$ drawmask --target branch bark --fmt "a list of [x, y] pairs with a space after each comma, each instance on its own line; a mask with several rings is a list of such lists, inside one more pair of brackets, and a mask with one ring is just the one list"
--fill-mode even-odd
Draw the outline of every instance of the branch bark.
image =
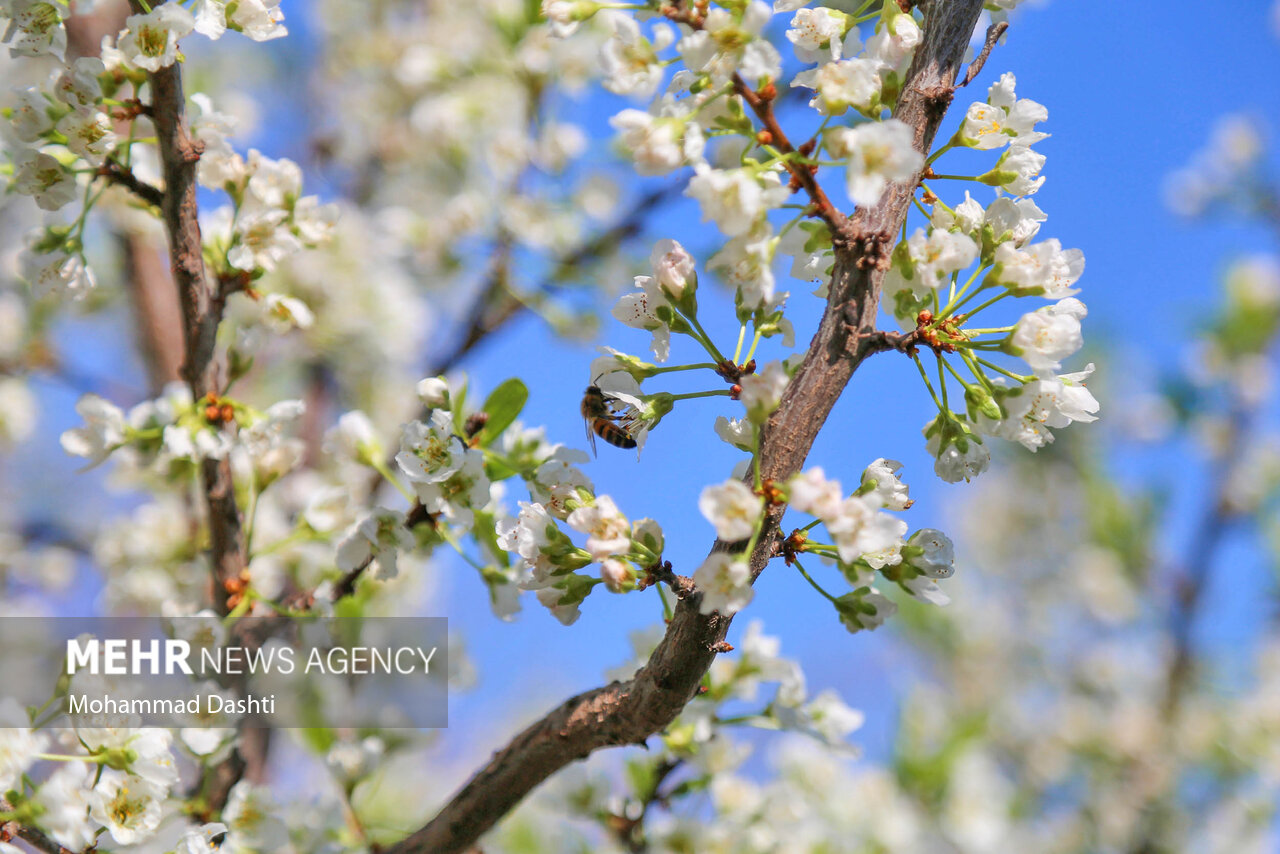
[[[221, 391], [224, 367], [215, 350], [217, 330], [222, 319], [225, 299], [217, 283], [206, 276], [198, 218], [196, 168], [202, 146], [190, 136], [185, 110], [185, 101], [180, 65], [176, 63], [148, 74], [153, 118], [165, 181], [164, 199], [161, 208], [169, 243], [171, 269], [181, 305], [185, 357], [180, 372], [197, 399]], [[218, 612], [227, 613], [226, 581], [238, 578], [246, 570], [245, 547], [241, 519], [235, 496], [229, 461], [209, 459], [200, 464], [210, 538], [211, 598]]]
[[[646, 664], [628, 682], [615, 682], [571, 698], [516, 736], [450, 800], [429, 824], [388, 850], [388, 854], [441, 854], [466, 850], [535, 787], [559, 769], [603, 747], [640, 744], [670, 723], [692, 698], [731, 622], [719, 613], [700, 615], [696, 596], [679, 601], [665, 636]], [[761, 442], [761, 476], [780, 481], [799, 471], [815, 438], [855, 369], [874, 348], [879, 294], [890, 245], [905, 219], [918, 177], [891, 185], [874, 208], [858, 210], [835, 234], [836, 261], [826, 310], [804, 361], [764, 429]], [[895, 115], [914, 128], [916, 149], [927, 154], [950, 101], [962, 57], [981, 10], [982, 0], [936, 0], [926, 6], [924, 38], [911, 67]], [[778, 525], [784, 507], [773, 507], [755, 551], [748, 557], [754, 578], [763, 571], [780, 536]], [[728, 550], [731, 545], [717, 541], [712, 550]]]
[[[170, 265], [180, 304], [183, 335], [183, 360], [180, 371], [196, 399], [221, 393], [225, 381], [225, 361], [216, 351], [216, 335], [224, 313], [226, 292], [206, 273], [198, 214], [196, 168], [203, 146], [191, 137], [186, 115], [181, 65], [176, 63], [148, 74], [152, 115], [165, 183], [161, 210], [170, 250]], [[210, 598], [218, 613], [228, 614], [228, 582], [240, 579], [247, 569], [246, 547], [241, 515], [236, 499], [229, 459], [205, 459], [200, 466], [209, 535]], [[233, 756], [214, 771], [207, 800], [212, 804], [224, 804], [227, 792], [249, 769], [260, 769], [265, 756], [265, 743], [254, 740], [242, 743]], [[130, 0], [135, 11], [142, 11], [140, 0]]]

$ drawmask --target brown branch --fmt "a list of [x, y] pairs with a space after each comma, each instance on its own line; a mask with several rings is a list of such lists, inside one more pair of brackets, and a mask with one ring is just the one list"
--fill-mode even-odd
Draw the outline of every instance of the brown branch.
[[[184, 340], [184, 360], [180, 371], [197, 399], [220, 392], [225, 365], [215, 352], [217, 330], [223, 316], [224, 298], [215, 282], [206, 275], [198, 219], [196, 165], [203, 147], [190, 136], [186, 116], [181, 67], [177, 63], [148, 74], [154, 123], [166, 187], [161, 208], [169, 243], [171, 269], [181, 305]], [[241, 577], [246, 568], [244, 538], [239, 510], [236, 501], [229, 460], [208, 459], [200, 465], [207, 510], [212, 568], [211, 597], [218, 612], [228, 613], [226, 583]]]
[[[768, 144], [785, 155], [797, 152], [778, 122], [773, 106], [776, 95], [771, 83], [766, 92], [757, 92], [749, 87], [736, 72], [733, 81], [735, 92], [743, 99], [756, 115], [768, 135]], [[803, 188], [813, 204], [815, 214], [827, 224], [833, 234], [839, 233], [845, 226], [846, 218], [831, 202], [817, 181], [814, 167], [784, 159], [784, 164], [792, 176], [793, 184]]]
[[984, 45], [980, 53], [970, 65], [959, 87], [967, 86], [981, 71], [996, 43], [1008, 28], [1008, 21], [1002, 21], [987, 27]]
[[[197, 399], [222, 391], [226, 362], [216, 352], [216, 335], [222, 319], [226, 296], [218, 283], [206, 274], [198, 215], [196, 168], [203, 146], [191, 137], [186, 116], [181, 64], [175, 63], [148, 74], [151, 113], [166, 187], [161, 210], [170, 249], [170, 266], [180, 302], [185, 351], [180, 373]], [[228, 587], [240, 583], [247, 570], [245, 539], [240, 511], [237, 505], [230, 460], [205, 459], [200, 466], [209, 535], [210, 597], [218, 613], [228, 614]], [[210, 804], [224, 803], [227, 791], [251, 768], [260, 768], [265, 760], [264, 741], [243, 740], [231, 757], [211, 772]], [[135, 11], [142, 11], [140, 0], [130, 0]]]
[[[666, 634], [646, 664], [628, 682], [615, 682], [571, 698], [514, 737], [441, 810], [429, 824], [389, 850], [389, 854], [442, 854], [466, 850], [542, 781], [560, 769], [602, 747], [640, 744], [672, 722], [694, 695], [727, 632], [731, 619], [718, 613], [700, 615], [698, 595], [679, 600]], [[859, 210], [845, 225], [835, 242], [836, 261], [826, 310], [805, 358], [762, 433], [760, 463], [763, 478], [782, 481], [799, 471], [818, 432], [857, 366], [870, 351], [860, 336], [874, 333], [887, 244], [905, 219], [919, 176], [891, 185], [875, 208]], [[895, 116], [915, 128], [914, 148], [927, 153], [951, 98], [961, 59], [982, 7], [982, 0], [953, 0], [928, 6], [924, 38], [913, 61]], [[755, 577], [765, 568], [781, 536], [777, 524], [785, 507], [771, 507], [764, 532], [748, 560]], [[712, 550], [727, 551], [731, 545], [717, 541]], [[846, 321], [846, 306], [853, 306], [852, 323]]]
[[105, 178], [109, 182], [119, 185], [129, 190], [145, 203], [154, 207], [163, 207], [165, 195], [162, 190], [136, 177], [132, 170], [112, 160], [106, 160], [97, 172], [97, 176]]

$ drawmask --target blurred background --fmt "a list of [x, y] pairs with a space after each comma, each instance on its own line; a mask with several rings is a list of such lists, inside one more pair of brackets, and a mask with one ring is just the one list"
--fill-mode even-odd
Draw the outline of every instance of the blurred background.
[[[1040, 234], [1085, 251], [1086, 352], [1066, 369], [1098, 364], [1090, 387], [1104, 404], [1098, 424], [1073, 426], [1037, 455], [1007, 448], [974, 483], [942, 484], [919, 431], [934, 411], [908, 359], [883, 353], [860, 368], [809, 459], [849, 483], [877, 456], [899, 460], [915, 501], [908, 522], [949, 532], [960, 554], [946, 609], [912, 606], [878, 631], [849, 636], [828, 604], [784, 565], [770, 567], [728, 637], [734, 643], [755, 619], [803, 666], [811, 694], [831, 688], [866, 718], [851, 740], [911, 798], [913, 821], [937, 823], [943, 848], [879, 837], [860, 850], [1273, 851], [1280, 768], [1280, 656], [1276, 623], [1277, 477], [1273, 335], [1280, 312], [1280, 144], [1280, 7], [1270, 4], [1056, 2], [1023, 4], [980, 76], [958, 96], [940, 138], [1003, 71], [1016, 73], [1018, 94], [1048, 106], [1046, 183], [1034, 199], [1049, 217]], [[239, 119], [234, 145], [299, 162], [309, 191], [344, 205], [335, 245], [297, 257], [269, 285], [305, 299], [317, 313], [316, 326], [264, 347], [258, 360], [291, 366], [250, 377], [260, 404], [295, 395], [308, 400], [311, 453], [323, 456], [323, 433], [344, 410], [366, 411], [389, 444], [416, 406], [412, 384], [442, 369], [482, 394], [514, 374], [531, 390], [522, 421], [555, 441], [586, 448], [578, 405], [598, 344], [645, 356], [649, 335], [614, 322], [607, 308], [644, 268], [653, 240], [677, 238], [703, 263], [721, 244], [674, 178], [637, 179], [612, 147], [608, 118], [631, 103], [592, 83], [597, 37], [562, 43], [506, 28], [508, 52], [495, 51], [491, 18], [515, 14], [519, 3], [462, 10], [435, 3], [282, 0], [290, 36], [266, 46], [235, 39], [189, 45], [187, 84]], [[73, 404], [89, 390], [127, 407], [152, 396], [173, 358], [141, 347], [147, 264], [164, 269], [161, 235], [122, 209], [100, 224], [91, 248], [101, 285], [86, 302], [55, 308], [28, 300], [13, 260], [36, 213], [29, 200], [9, 195], [0, 210], [5, 281], [0, 283], [0, 438], [0, 562], [7, 608], [62, 614], [151, 609], [186, 583], [174, 567], [168, 513], [106, 467], [86, 472], [59, 448], [58, 435], [80, 423]], [[529, 597], [516, 619], [496, 620], [476, 571], [443, 553], [404, 575], [395, 594], [426, 616], [446, 616], [470, 664], [451, 700], [449, 729], [436, 733], [423, 783], [443, 796], [520, 726], [632, 658], [630, 635], [662, 619], [656, 597], [596, 593], [567, 628]], [[739, 454], [713, 436], [714, 416], [738, 414], [738, 404], [714, 397], [683, 404], [651, 434], [641, 457], [605, 445], [584, 470], [629, 516], [659, 519], [677, 572], [692, 574], [713, 533], [696, 508], [699, 489], [727, 477]], [[730, 295], [705, 273], [700, 298], [712, 337], [730, 347], [737, 334]], [[779, 273], [802, 349], [822, 307], [809, 285]], [[757, 753], [737, 773], [765, 780], [774, 736], [746, 734]], [[283, 751], [276, 773], [301, 790], [309, 784]], [[674, 345], [672, 362], [700, 360], [685, 340]], [[652, 382], [652, 390], [691, 391], [698, 385]], [[782, 114], [807, 123], [798, 96]], [[724, 806], [714, 798], [690, 808], [695, 815]], [[785, 353], [766, 341], [761, 358]]]

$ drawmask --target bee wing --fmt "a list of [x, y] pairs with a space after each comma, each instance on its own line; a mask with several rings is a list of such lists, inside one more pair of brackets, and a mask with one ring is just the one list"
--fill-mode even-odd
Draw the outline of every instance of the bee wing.
[[591, 419], [584, 417], [584, 425], [589, 444], [593, 457], [598, 456], [595, 440], [595, 436]]

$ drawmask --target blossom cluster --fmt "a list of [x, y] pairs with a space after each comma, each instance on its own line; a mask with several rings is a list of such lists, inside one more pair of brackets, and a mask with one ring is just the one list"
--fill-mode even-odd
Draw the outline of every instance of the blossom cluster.
[[[99, 834], [107, 834], [116, 845], [135, 846], [152, 840], [166, 823], [165, 833], [180, 854], [210, 854], [224, 845], [231, 850], [253, 850], [261, 846], [276, 847], [288, 841], [284, 824], [272, 812], [270, 796], [265, 790], [247, 783], [237, 784], [231, 791], [220, 822], [197, 825], [184, 818], [175, 825], [165, 805], [171, 791], [179, 785], [179, 757], [199, 755], [184, 743], [176, 744], [170, 730], [111, 725], [48, 732], [34, 728], [25, 711], [11, 698], [0, 700], [0, 784], [9, 800], [8, 819], [33, 824], [62, 847], [78, 851], [100, 843]], [[27, 773], [38, 763], [53, 759], [57, 769], [34, 785]], [[209, 730], [183, 731], [200, 734]]]

